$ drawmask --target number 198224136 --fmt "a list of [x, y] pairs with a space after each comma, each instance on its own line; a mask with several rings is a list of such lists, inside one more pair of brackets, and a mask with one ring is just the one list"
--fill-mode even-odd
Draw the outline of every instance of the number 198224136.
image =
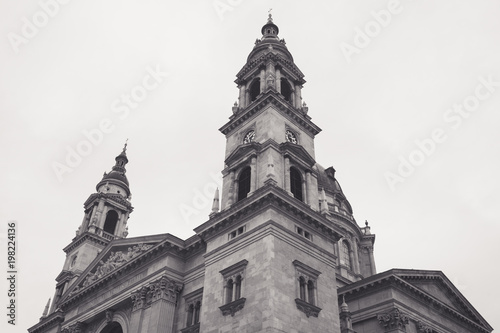
[[16, 223], [14, 222], [9, 222], [8, 225], [7, 236], [8, 242], [7, 247], [8, 245], [7, 252], [7, 259], [8, 268], [11, 269], [15, 269], [16, 261]]

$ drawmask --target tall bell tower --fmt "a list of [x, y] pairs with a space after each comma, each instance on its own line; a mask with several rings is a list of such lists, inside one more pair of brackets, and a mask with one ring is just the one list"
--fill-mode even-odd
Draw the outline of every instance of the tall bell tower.
[[352, 209], [336, 179], [334, 167], [325, 169], [316, 162], [314, 140], [321, 129], [311, 121], [307, 106], [302, 99], [302, 88], [305, 83], [304, 76], [296, 64], [283, 39], [278, 38], [279, 29], [270, 14], [261, 31], [262, 37], [257, 40], [242, 69], [237, 73], [235, 82], [239, 90], [238, 100], [234, 105], [228, 122], [219, 129], [226, 136], [226, 143], [220, 211], [217, 193], [209, 220], [194, 230], [207, 245], [200, 332], [340, 332], [339, 308], [331, 300], [337, 300], [337, 288], [375, 273], [374, 264], [368, 248], [373, 245], [374, 235], [369, 234], [369, 228], [360, 228], [352, 216]]
[[96, 186], [96, 193], [91, 194], [84, 204], [84, 217], [71, 243], [64, 248], [66, 256], [62, 271], [56, 279], [57, 282], [50, 313], [57, 309], [57, 303], [61, 296], [73, 283], [108, 243], [114, 239], [125, 238], [128, 234], [127, 220], [133, 208], [130, 202], [131, 196], [128, 180], [126, 176], [126, 165], [128, 161], [126, 154], [126, 143], [123, 150], [115, 159], [115, 164], [109, 173], [105, 172], [102, 179]]
[[[286, 46], [285, 40], [278, 37], [279, 30], [269, 13], [268, 22], [261, 28], [262, 38], [256, 40], [255, 45], [248, 57], [246, 63], [239, 72], [235, 81], [239, 89], [238, 103], [233, 106], [233, 114], [228, 122], [220, 130], [227, 138], [225, 158], [225, 168], [223, 175], [222, 210], [227, 208], [262, 187], [267, 179], [272, 178], [278, 186], [284, 189], [291, 195], [306, 203], [314, 210], [318, 210], [318, 201], [317, 180], [312, 169], [315, 163], [314, 146], [314, 137], [322, 130], [313, 123], [307, 114], [308, 108], [302, 100], [301, 93], [302, 87], [305, 82], [303, 74], [295, 64], [292, 56]], [[250, 158], [249, 168], [240, 169], [241, 162]]]

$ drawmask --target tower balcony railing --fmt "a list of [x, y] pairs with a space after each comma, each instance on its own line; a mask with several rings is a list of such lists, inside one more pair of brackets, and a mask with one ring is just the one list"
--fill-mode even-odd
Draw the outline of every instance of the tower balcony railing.
[[106, 239], [111, 241], [112, 240], [116, 239], [115, 238], [115, 236], [106, 232], [101, 230], [101, 236]]

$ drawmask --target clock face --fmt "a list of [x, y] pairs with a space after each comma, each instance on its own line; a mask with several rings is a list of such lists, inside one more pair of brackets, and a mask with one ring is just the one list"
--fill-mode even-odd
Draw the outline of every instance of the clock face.
[[292, 131], [288, 130], [286, 130], [285, 135], [286, 141], [296, 144], [297, 144], [297, 139], [295, 135]]
[[249, 143], [254, 141], [255, 137], [255, 131], [253, 130], [249, 131], [245, 136], [243, 142], [245, 144]]

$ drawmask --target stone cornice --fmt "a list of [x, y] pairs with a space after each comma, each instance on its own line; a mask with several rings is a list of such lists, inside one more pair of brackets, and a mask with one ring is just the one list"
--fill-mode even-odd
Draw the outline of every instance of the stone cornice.
[[342, 295], [350, 295], [351, 299], [362, 297], [368, 292], [373, 289], [377, 289], [391, 287], [396, 287], [400, 289], [409, 291], [415, 298], [427, 303], [431, 303], [435, 309], [443, 311], [453, 318], [457, 319], [481, 332], [489, 333], [493, 329], [482, 317], [471, 310], [471, 306], [461, 302], [463, 309], [475, 320], [472, 320], [443, 302], [426, 292], [414, 286], [405, 280], [411, 277], [417, 279], [423, 279], [443, 281], [444, 274], [440, 271], [436, 271], [393, 269], [388, 271], [371, 276], [359, 281], [338, 289], [339, 302]]
[[63, 322], [65, 318], [63, 312], [59, 310], [57, 310], [45, 318], [44, 318], [37, 324], [28, 329], [28, 333], [40, 333], [51, 327], [52, 327]]
[[68, 253], [77, 247], [81, 244], [86, 241], [89, 241], [94, 243], [97, 245], [104, 247], [108, 245], [110, 241], [102, 237], [92, 233], [88, 232], [84, 232], [77, 237], [75, 237], [71, 243], [62, 250], [66, 253]]
[[267, 207], [272, 206], [286, 210], [287, 214], [290, 214], [321, 230], [324, 235], [328, 234], [336, 240], [340, 239], [343, 235], [343, 231], [325, 218], [318, 212], [314, 211], [306, 204], [292, 197], [282, 189], [271, 185], [267, 185], [258, 189], [249, 197], [234, 204], [229, 208], [216, 214], [208, 221], [193, 230], [203, 239], [206, 240], [213, 236], [233, 223], [239, 221], [245, 217], [253, 214], [257, 211]]
[[122, 206], [120, 208], [126, 211], [132, 211], [133, 209], [130, 202], [123, 197], [122, 195], [114, 193], [106, 193], [100, 192], [102, 193], [95, 193], [91, 194], [84, 204], [84, 208], [86, 209], [95, 201], [99, 199], [103, 198], [107, 201], [113, 201], [113, 202]]
[[235, 313], [240, 310], [244, 308], [244, 303], [245, 305], [246, 298], [240, 298], [230, 303], [224, 305], [220, 307], [219, 308], [224, 316], [229, 315], [234, 316]]
[[290, 119], [300, 126], [305, 130], [310, 133], [313, 137], [319, 133], [322, 130], [310, 120], [310, 117], [304, 114], [299, 110], [295, 108], [278, 96], [279, 94], [269, 89], [266, 93], [261, 94], [257, 100], [253, 102], [247, 107], [230, 117], [230, 121], [218, 130], [226, 136], [250, 118], [269, 105], [273, 105], [281, 113], [286, 117]]
[[322, 309], [312, 304], [306, 302], [298, 298], [295, 299], [295, 300], [297, 308], [298, 309], [306, 314], [307, 317], [318, 317], [319, 313]]
[[264, 65], [269, 61], [275, 62], [276, 66], [286, 67], [295, 77], [291, 77], [301, 85], [307, 82], [303, 79], [304, 75], [293, 62], [285, 59], [278, 54], [271, 53], [267, 53], [255, 59], [248, 61], [238, 73], [237, 78], [234, 82], [238, 84], [242, 84], [248, 78], [247, 75], [256, 69]]

